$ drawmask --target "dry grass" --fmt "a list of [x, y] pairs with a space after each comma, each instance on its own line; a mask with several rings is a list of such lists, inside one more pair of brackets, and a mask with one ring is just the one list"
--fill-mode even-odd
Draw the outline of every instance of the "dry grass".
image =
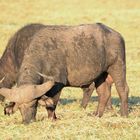
[[140, 28], [139, 24], [140, 22], [140, 0], [115, 0], [117, 1], [109, 0], [102, 0], [98, 1], [94, 0], [73, 0], [69, 1], [65, 0], [53, 0], [49, 1], [43, 0], [0, 0], [0, 47], [0, 53], [2, 53], [10, 36], [18, 29], [24, 25], [28, 23], [33, 23], [35, 22], [47, 24], [74, 24], [102, 22], [106, 24], [119, 31], [124, 37], [126, 41], [127, 67], [127, 76], [128, 82], [130, 89], [129, 99], [130, 109], [130, 114], [128, 118], [121, 118], [118, 113], [119, 109], [119, 102], [118, 95], [113, 87], [113, 103], [114, 111], [109, 112], [105, 112], [104, 116], [100, 119], [95, 117], [90, 117], [86, 115], [96, 109], [97, 101], [95, 97], [92, 97], [92, 99], [88, 106], [86, 111], [81, 109], [79, 106], [81, 101], [82, 96], [82, 92], [80, 89], [70, 88], [65, 88], [62, 93], [61, 100], [58, 106], [57, 111], [58, 117], [61, 119], [53, 123], [47, 119], [47, 113], [44, 108], [40, 107], [38, 110], [37, 118], [37, 122], [33, 123], [28, 126], [21, 125], [21, 116], [18, 112], [12, 116], [8, 117], [3, 115], [3, 108], [4, 107], [0, 106], [0, 139], [4, 139], [8, 140], [15, 139], [62, 139], [74, 140], [80, 139], [85, 140], [90, 139], [88, 140], [98, 139], [102, 140], [106, 139], [123, 140], [136, 140], [140, 139], [140, 90], [139, 86], [140, 68], [140, 34], [139, 36]]

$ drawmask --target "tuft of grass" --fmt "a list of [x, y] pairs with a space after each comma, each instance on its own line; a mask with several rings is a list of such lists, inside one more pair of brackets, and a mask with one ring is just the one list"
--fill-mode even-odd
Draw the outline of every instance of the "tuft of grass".
[[22, 140], [34, 139], [69, 140], [76, 140], [80, 139], [85, 140], [102, 140], [106, 139], [111, 140], [140, 140], [140, 90], [139, 86], [140, 68], [140, 34], [139, 36], [140, 28], [139, 24], [140, 22], [140, 0], [115, 0], [117, 1], [109, 0], [99, 0], [101, 1], [93, 0], [70, 0], [72, 1], [64, 0], [53, 0], [49, 1], [43, 0], [10, 0], [6, 1], [4, 0], [0, 0], [0, 7], [1, 11], [0, 18], [0, 54], [2, 54], [11, 35], [20, 28], [26, 24], [31, 23], [58, 24], [63, 24], [72, 25], [88, 23], [102, 22], [111, 27], [119, 32], [124, 36], [126, 43], [127, 72], [127, 79], [129, 86], [130, 90], [129, 97], [129, 118], [123, 118], [119, 116], [120, 102], [117, 93], [113, 86], [112, 93], [113, 106], [114, 110], [110, 111], [105, 111], [103, 118], [89, 117], [87, 113], [91, 113], [96, 110], [97, 102], [97, 97], [93, 97], [97, 94], [93, 92], [93, 96], [86, 110], [81, 109], [80, 106], [82, 95], [82, 90], [77, 88], [65, 88], [62, 92], [61, 99], [57, 108], [56, 112], [60, 120], [53, 122], [47, 119], [47, 114], [46, 110], [42, 107], [38, 108], [37, 121], [27, 126], [21, 124], [21, 116], [19, 112], [17, 112], [13, 115], [9, 117], [3, 115], [3, 108], [4, 107], [0, 106], [0, 139], [8, 140], [15, 139], [24, 139]]

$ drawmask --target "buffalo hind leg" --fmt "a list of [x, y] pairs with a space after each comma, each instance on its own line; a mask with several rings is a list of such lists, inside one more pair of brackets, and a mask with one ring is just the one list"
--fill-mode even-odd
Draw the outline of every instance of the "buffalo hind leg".
[[108, 90], [107, 91], [109, 92], [110, 96], [107, 103], [106, 108], [109, 110], [113, 109], [112, 104], [111, 94], [111, 90], [113, 82], [113, 81], [112, 77], [108, 74], [106, 79], [105, 82], [106, 82], [108, 86]]
[[121, 116], [128, 116], [128, 94], [129, 90], [126, 80], [126, 68], [124, 64], [124, 63], [118, 61], [118, 62], [109, 68], [109, 71], [108, 71], [111, 76], [112, 77], [116, 87], [118, 93], [121, 101]]
[[[81, 105], [85, 110], [87, 106], [93, 92], [95, 87], [93, 82], [90, 86], [85, 88], [86, 87], [82, 88], [84, 92], [83, 93], [83, 97]], [[110, 110], [114, 107], [112, 107], [111, 92], [111, 87], [113, 85], [107, 82], [106, 83], [107, 85], [105, 86], [108, 86], [108, 90], [106, 92], [110, 92], [108, 93], [110, 96], [107, 103], [106, 107], [109, 111]], [[104, 88], [103, 90], [104, 86], [102, 86], [97, 89], [100, 90], [101, 90], [104, 94], [105, 92], [106, 91], [103, 92]], [[98, 92], [97, 93], [98, 95]]]
[[26, 104], [23, 104], [19, 107], [21, 115], [22, 115], [22, 120], [24, 124], [29, 124], [31, 122], [36, 120], [35, 116], [36, 118], [37, 108], [37, 100], [35, 100], [31, 102]]
[[95, 84], [93, 83], [87, 87], [82, 87], [83, 91], [83, 97], [81, 105], [85, 110], [86, 108], [88, 103], [94, 90], [95, 86]]
[[97, 88], [98, 100], [98, 105], [96, 113], [95, 111], [95, 116], [102, 117], [104, 111], [109, 98], [110, 98], [111, 91], [110, 93], [109, 88], [106, 82], [102, 82], [99, 86], [95, 87]]
[[[107, 102], [106, 107], [107, 110], [112, 110], [113, 109], [112, 104], [111, 93], [110, 96]], [[109, 89], [110, 94], [111, 92], [110, 91], [112, 90]], [[108, 86], [108, 88], [109, 88], [109, 87]]]

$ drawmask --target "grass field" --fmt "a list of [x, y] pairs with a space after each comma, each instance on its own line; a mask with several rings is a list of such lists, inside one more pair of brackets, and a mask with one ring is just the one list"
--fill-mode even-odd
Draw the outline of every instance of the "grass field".
[[83, 110], [80, 106], [82, 95], [82, 90], [77, 88], [65, 88], [62, 92], [61, 99], [56, 111], [57, 115], [60, 119], [54, 123], [47, 119], [47, 113], [44, 108], [40, 107], [38, 108], [37, 121], [27, 126], [21, 124], [21, 116], [19, 112], [9, 117], [3, 115], [3, 108], [0, 104], [0, 140], [17, 140], [21, 139], [25, 140], [32, 139], [39, 140], [37, 139], [64, 140], [62, 139], [71, 140], [134, 140], [140, 140], [140, 90], [139, 86], [140, 82], [140, 16], [140, 0], [97, 0], [49, 0], [0, 0], [0, 54], [2, 54], [11, 35], [18, 29], [28, 23], [60, 24], [74, 25], [78, 24], [89, 23], [102, 22], [120, 32], [124, 36], [126, 43], [127, 69], [127, 78], [130, 89], [129, 98], [129, 108], [130, 112], [128, 118], [124, 118], [120, 117], [119, 112], [120, 105], [118, 96], [114, 87], [112, 91], [113, 106], [114, 110], [105, 112], [103, 118], [89, 117], [87, 114], [95, 111], [97, 104], [96, 92], [94, 93], [86, 110]]

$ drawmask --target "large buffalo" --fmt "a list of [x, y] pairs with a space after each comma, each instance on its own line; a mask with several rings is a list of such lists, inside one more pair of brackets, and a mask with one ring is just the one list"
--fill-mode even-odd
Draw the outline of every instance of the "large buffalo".
[[[122, 37], [119, 33], [104, 25], [100, 23], [96, 24], [75, 26], [64, 26], [48, 28], [41, 29], [38, 33], [35, 34], [29, 46], [26, 50], [20, 70], [17, 83], [19, 88], [23, 85], [39, 84], [43, 83], [49, 80], [41, 77], [38, 73], [42, 73], [48, 76], [53, 78], [56, 83], [54, 87], [47, 93], [47, 96], [53, 97], [54, 106], [48, 107], [47, 109], [49, 113], [50, 117], [55, 118], [55, 110], [60, 94], [61, 89], [65, 86], [69, 86], [82, 87], [89, 85], [97, 80], [97, 85], [101, 86], [98, 87], [103, 87], [102, 90], [99, 90], [99, 103], [96, 114], [101, 117], [105, 108], [105, 104], [106, 104], [109, 97], [107, 85], [105, 81], [105, 76], [99, 76], [106, 72], [112, 77], [121, 100], [121, 116], [128, 116], [128, 88], [126, 80], [126, 72], [125, 49], [125, 45], [124, 41]], [[23, 118], [23, 122], [28, 123], [35, 118], [37, 106], [37, 99], [29, 103], [23, 103], [20, 107], [20, 111]]]
[[[19, 30], [12, 36], [7, 45], [2, 57], [1, 56], [0, 63], [0, 78], [4, 77], [3, 81], [0, 84], [1, 89], [3, 87], [11, 88], [16, 82], [17, 77], [19, 69], [21, 65], [24, 55], [26, 48], [28, 48], [33, 36], [37, 32], [41, 29], [46, 28], [44, 27], [50, 28], [54, 28], [54, 26], [47, 26], [40, 24], [29, 24]], [[87, 85], [82, 87], [82, 88], [84, 92], [83, 96], [82, 105], [85, 109], [94, 89], [94, 84], [90, 84], [92, 85]], [[5, 114], [11, 115], [9, 114], [15, 112], [12, 110], [15, 103], [10, 103], [5, 109]], [[109, 88], [110, 88], [112, 83], [110, 79], [110, 76], [106, 74], [106, 81]], [[108, 103], [108, 108], [111, 108], [111, 100], [109, 100]], [[0, 96], [0, 99], [3, 100], [3, 96]], [[98, 88], [97, 92], [98, 94], [98, 90], [103, 88]], [[43, 97], [42, 99], [44, 100], [45, 98]], [[60, 28], [58, 27], [57, 27], [55, 28]], [[110, 90], [109, 91], [110, 93]], [[48, 98], [47, 99], [48, 101]]]

